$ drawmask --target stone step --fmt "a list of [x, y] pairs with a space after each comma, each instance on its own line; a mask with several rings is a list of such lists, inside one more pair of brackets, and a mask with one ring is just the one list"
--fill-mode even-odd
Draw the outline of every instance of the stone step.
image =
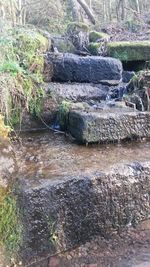
[[74, 110], [70, 111], [68, 119], [68, 130], [73, 137], [79, 142], [84, 143], [93, 143], [114, 142], [122, 140], [138, 138], [145, 138], [143, 137], [150, 138], [150, 113], [146, 112], [141, 112], [129, 110], [125, 108], [114, 108], [116, 107], [105, 110], [90, 110], [86, 111], [82, 110]]
[[57, 55], [53, 54], [48, 54], [47, 57], [47, 64], [48, 64], [53, 68], [52, 81], [59, 82], [77, 82], [81, 83], [84, 82], [91, 83], [89, 82], [95, 83], [99, 83], [103, 80], [114, 81], [116, 81], [118, 84], [122, 77], [122, 64], [119, 60], [111, 58], [95, 56], [88, 56], [84, 57], [71, 54], [64, 54], [58, 53]]
[[[48, 255], [76, 247], [90, 240], [99, 235], [107, 237], [112, 231], [120, 230], [124, 227], [134, 226], [140, 221], [148, 219], [150, 210], [149, 201], [150, 175], [150, 161], [143, 163], [137, 163], [125, 165], [119, 165], [112, 167], [104, 173], [100, 172], [88, 174], [74, 175], [75, 176], [54, 177], [50, 179], [37, 180], [37, 178], [32, 180], [21, 180], [17, 185], [20, 205], [23, 210], [23, 216], [22, 218], [24, 230], [24, 236], [21, 248], [23, 262], [28, 264], [37, 258], [37, 260]], [[48, 267], [43, 264], [42, 267]]]
[[121, 60], [126, 62], [129, 61], [146, 61], [150, 59], [150, 41], [134, 41], [126, 42], [128, 41], [124, 41], [120, 42], [112, 42], [108, 43], [107, 47], [108, 51], [108, 56], [110, 56]]
[[46, 84], [46, 92], [59, 103], [63, 100], [69, 100], [75, 102], [77, 102], [89, 100], [95, 100], [99, 101], [101, 100], [105, 100], [109, 90], [110, 90], [110, 86], [106, 85], [99, 84], [79, 83], [48, 83], [50, 84]]

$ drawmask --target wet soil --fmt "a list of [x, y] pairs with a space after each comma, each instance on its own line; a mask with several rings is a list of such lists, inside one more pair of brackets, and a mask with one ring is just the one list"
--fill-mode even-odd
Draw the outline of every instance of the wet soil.
[[58, 176], [70, 175], [75, 173], [78, 174], [82, 172], [90, 173], [90, 172], [107, 170], [113, 165], [119, 163], [127, 163], [137, 161], [148, 161], [150, 158], [150, 142], [146, 141], [137, 141], [132, 143], [130, 142], [122, 144], [116, 144], [94, 145], [85, 146], [79, 145], [74, 142], [70, 138], [63, 135], [57, 134], [50, 132], [40, 132], [42, 133], [20, 135], [20, 142], [17, 141], [15, 145], [14, 145], [16, 153], [18, 165], [19, 165], [19, 177], [32, 178], [51, 178]]
[[74, 250], [68, 252], [63, 254], [56, 257], [52, 257], [50, 260], [49, 267], [110, 267], [150, 267], [150, 220], [142, 224], [136, 229], [127, 229], [123, 232], [119, 233], [113, 233], [109, 236], [107, 240], [100, 237], [98, 237]]

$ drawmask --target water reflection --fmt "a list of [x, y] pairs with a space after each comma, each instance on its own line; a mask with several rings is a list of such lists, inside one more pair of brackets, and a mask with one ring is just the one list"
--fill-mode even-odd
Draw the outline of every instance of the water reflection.
[[15, 145], [17, 160], [19, 167], [19, 174], [28, 178], [33, 177], [47, 178], [51, 178], [56, 175], [70, 175], [74, 173], [88, 172], [100, 170], [104, 170], [108, 169], [112, 165], [118, 163], [126, 163], [136, 161], [148, 161], [150, 158], [150, 142], [144, 142], [139, 141], [132, 143], [118, 144], [96, 145], [91, 145], [87, 147], [75, 144], [70, 140], [63, 135], [56, 134], [49, 132], [43, 133], [27, 134], [21, 136], [21, 146], [19, 142]]

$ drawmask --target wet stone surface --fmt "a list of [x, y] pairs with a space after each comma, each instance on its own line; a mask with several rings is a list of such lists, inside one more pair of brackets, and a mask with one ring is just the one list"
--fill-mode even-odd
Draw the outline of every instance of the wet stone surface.
[[86, 111], [72, 111], [69, 113], [68, 124], [68, 130], [71, 134], [71, 135], [75, 137], [78, 142], [84, 143], [111, 142], [121, 140], [139, 138], [145, 137], [150, 138], [150, 112], [139, 112], [131, 111], [126, 108], [118, 108], [114, 107], [116, 108], [111, 108], [107, 110], [95, 110], [97, 111], [92, 110]]
[[[50, 206], [48, 202], [50, 195], [44, 199], [44, 191], [42, 190], [40, 194], [36, 188], [38, 185], [38, 180], [47, 178], [55, 183], [54, 177], [59, 177], [60, 181], [64, 175], [77, 175], [86, 173], [88, 175], [95, 171], [101, 171], [110, 172], [110, 168], [115, 174], [117, 169], [112, 169], [111, 166], [117, 163], [127, 163], [140, 161], [144, 162], [148, 161], [150, 157], [150, 143], [145, 140], [132, 143], [131, 142], [123, 144], [90, 145], [88, 147], [80, 146], [73, 142], [73, 140], [63, 135], [54, 134], [49, 132], [42, 133], [30, 134], [20, 137], [20, 142], [15, 142], [17, 161], [19, 164], [19, 176], [29, 180], [34, 178], [34, 182], [32, 183], [32, 187], [35, 188], [34, 194], [32, 196], [32, 188], [28, 189], [24, 196], [24, 208], [29, 207], [31, 211], [32, 222], [36, 221], [36, 227], [34, 228], [33, 235], [29, 234], [31, 247], [35, 245], [35, 255], [38, 251], [39, 245], [43, 249], [46, 244], [43, 238], [39, 238], [36, 242], [33, 237], [37, 234], [39, 220], [35, 219], [42, 213], [45, 219]], [[74, 250], [70, 250], [66, 253], [61, 253], [58, 257], [54, 257], [50, 263], [48, 258], [38, 263], [37, 262], [32, 266], [41, 267], [71, 267], [136, 267], [142, 267], [137, 265], [147, 261], [149, 253], [148, 249], [150, 240], [149, 235], [149, 229], [146, 233], [143, 229], [141, 233], [145, 233], [145, 238], [138, 238], [138, 244], [141, 249], [140, 251], [138, 247], [134, 247], [136, 239], [129, 238], [127, 243], [124, 242], [126, 234], [122, 238], [120, 243], [118, 234], [113, 236], [112, 238], [108, 236], [107, 240], [99, 238], [87, 243]], [[42, 224], [39, 233], [42, 236], [47, 238], [47, 234], [43, 234], [47, 228], [47, 224]], [[28, 229], [31, 228], [28, 219], [29, 212], [24, 213], [27, 220]], [[29, 249], [27, 253], [31, 256], [33, 250]], [[126, 168], [122, 170], [122, 174], [126, 173]], [[37, 204], [37, 208], [32, 212], [35, 204]], [[48, 254], [53, 251], [49, 248], [47, 251]], [[45, 257], [45, 253], [41, 253], [41, 258]], [[45, 203], [46, 210], [41, 206]], [[56, 209], [54, 206], [54, 216], [56, 213]], [[60, 194], [61, 189], [56, 192]], [[31, 206], [30, 200], [32, 199], [33, 201]], [[112, 248], [110, 253], [109, 246]], [[45, 187], [47, 191], [49, 186]], [[29, 236], [26, 236], [26, 242]], [[124, 247], [124, 243], [126, 244], [126, 248]], [[137, 256], [141, 257], [138, 260]], [[55, 238], [55, 232], [53, 232], [54, 236]], [[52, 195], [54, 196], [54, 190]], [[49, 225], [52, 225], [51, 221]], [[130, 232], [128, 236], [130, 238]], [[62, 234], [62, 240], [64, 237]], [[137, 163], [136, 166], [139, 168]]]
[[91, 175], [83, 174], [71, 176], [65, 176], [61, 178], [55, 175], [54, 180], [49, 179], [43, 180], [31, 179], [33, 180], [20, 180], [18, 188], [18, 193], [20, 204], [24, 211], [23, 223], [24, 227], [25, 235], [22, 246], [22, 255], [24, 260], [30, 261], [35, 257], [42, 257], [43, 254], [54, 253], [75, 247], [86, 242], [95, 236], [103, 236], [106, 238], [114, 231], [119, 231], [125, 227], [135, 226], [141, 221], [148, 218], [150, 210], [149, 196], [150, 180], [150, 162], [144, 163], [136, 163], [125, 165], [121, 164], [110, 169], [112, 170], [103, 173], [99, 172], [95, 173], [91, 173]]
[[12, 178], [16, 173], [17, 169], [17, 164], [15, 159], [15, 155], [11, 144], [9, 142], [5, 141], [1, 142], [0, 143], [0, 187], [2, 187], [6, 188], [9, 184], [11, 182]]
[[15, 143], [15, 151], [17, 162], [19, 166], [18, 175], [20, 177], [24, 177], [28, 179], [33, 178], [38, 178], [42, 179], [49, 178], [53, 179], [54, 176], [59, 175], [57, 176], [71, 175], [75, 173], [78, 174], [85, 172], [90, 173], [94, 171], [107, 171], [110, 167], [112, 165], [119, 163], [127, 163], [137, 161], [148, 161], [150, 158], [150, 142], [142, 140], [139, 140], [132, 143], [128, 142], [120, 144], [91, 145], [87, 146], [81, 146], [76, 144], [69, 136], [65, 137], [63, 134], [54, 133], [50, 132], [40, 132], [38, 133], [26, 133], [20, 137], [20, 142]]
[[119, 83], [122, 77], [122, 64], [119, 60], [112, 58], [106, 57], [90, 56], [84, 57], [71, 54], [63, 54], [59, 54], [55, 56], [48, 54], [48, 59], [47, 59], [50, 65], [52, 64], [53, 66], [53, 74], [52, 81], [57, 82], [80, 82], [78, 83], [86, 82], [91, 83], [89, 82], [97, 83], [101, 82], [103, 80], [117, 80], [119, 85]]

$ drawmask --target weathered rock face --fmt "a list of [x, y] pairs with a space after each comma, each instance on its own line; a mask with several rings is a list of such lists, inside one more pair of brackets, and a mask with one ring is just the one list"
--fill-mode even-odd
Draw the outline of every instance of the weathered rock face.
[[84, 48], [88, 45], [89, 39], [89, 32], [88, 32], [89, 30], [87, 25], [83, 23], [71, 22], [73, 23], [69, 23], [67, 27], [67, 35], [69, 38], [69, 39], [77, 50], [84, 50]]
[[108, 44], [108, 56], [109, 56], [120, 59], [122, 61], [146, 61], [150, 59], [150, 42], [148, 41], [135, 41], [133, 42], [112, 42]]
[[150, 113], [146, 112], [139, 112], [131, 111], [125, 108], [111, 108], [111, 109], [100, 111], [88, 111], [88, 112], [80, 110], [81, 111], [71, 111], [69, 114], [68, 125], [68, 129], [71, 135], [75, 137], [77, 141], [84, 143], [105, 142], [110, 142], [128, 139], [147, 137], [148, 139], [150, 136]]
[[87, 100], [93, 99], [91, 100], [105, 100], [108, 92], [109, 90], [109, 86], [100, 84], [95, 84], [81, 83], [83, 84], [75, 83], [62, 83], [64, 84], [58, 83], [49, 83], [49, 84], [46, 90], [48, 94], [49, 94], [53, 97], [54, 96], [58, 103], [62, 101], [63, 100], [70, 100], [75, 102]]
[[12, 179], [12, 177], [15, 173], [17, 170], [17, 168], [15, 158], [12, 147], [11, 146], [8, 142], [4, 142], [3, 140], [3, 143], [0, 143], [0, 187], [3, 188], [7, 188]]
[[[138, 163], [127, 165], [116, 166], [112, 168], [105, 173], [95, 173], [90, 175], [83, 174], [80, 176], [66, 177], [62, 178], [56, 177], [52, 180], [28, 180], [20, 181], [20, 188], [18, 192], [20, 199], [20, 204], [23, 209], [24, 213], [23, 221], [25, 233], [22, 249], [23, 259], [29, 263], [35, 257], [43, 257], [50, 253], [51, 254], [55, 251], [59, 251], [77, 246], [91, 239], [95, 235], [107, 236], [113, 230], [130, 225], [134, 225], [140, 221], [148, 218], [150, 213], [149, 191], [150, 185], [150, 162], [140, 164]], [[47, 266], [46, 264], [41, 266]]]
[[120, 61], [116, 59], [93, 56], [89, 57], [90, 56], [84, 57], [83, 57], [71, 54], [57, 54], [56, 57], [49, 55], [49, 59], [50, 64], [53, 64], [53, 76], [52, 80], [58, 82], [76, 82], [83, 83], [81, 82], [95, 83], [99, 83], [104, 80], [110, 80], [119, 82], [121, 80], [122, 76], [122, 65]]

